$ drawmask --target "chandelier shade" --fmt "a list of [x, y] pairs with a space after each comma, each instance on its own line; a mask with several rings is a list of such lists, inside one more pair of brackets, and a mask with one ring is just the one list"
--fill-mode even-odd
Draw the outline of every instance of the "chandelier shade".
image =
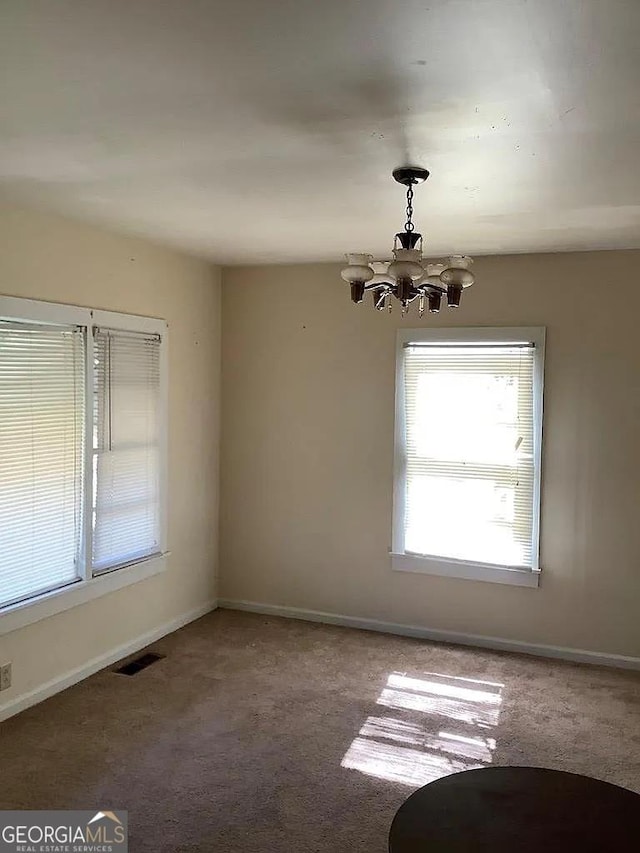
[[355, 303], [363, 302], [366, 294], [371, 290], [374, 308], [382, 311], [386, 306], [390, 312], [394, 299], [400, 303], [403, 315], [407, 311], [409, 304], [418, 299], [419, 315], [423, 315], [426, 305], [429, 312], [437, 313], [441, 310], [442, 297], [446, 296], [448, 308], [459, 308], [463, 290], [474, 284], [475, 277], [470, 268], [474, 260], [466, 255], [452, 255], [443, 262], [426, 261], [423, 257], [423, 239], [421, 234], [415, 231], [413, 220], [413, 187], [427, 179], [429, 174], [428, 170], [417, 167], [403, 167], [393, 171], [394, 179], [407, 187], [406, 195], [407, 203], [404, 230], [397, 233], [394, 238], [391, 260], [374, 260], [372, 255], [365, 253], [351, 253], [346, 255], [347, 265], [341, 272], [341, 278], [350, 285], [351, 300]]

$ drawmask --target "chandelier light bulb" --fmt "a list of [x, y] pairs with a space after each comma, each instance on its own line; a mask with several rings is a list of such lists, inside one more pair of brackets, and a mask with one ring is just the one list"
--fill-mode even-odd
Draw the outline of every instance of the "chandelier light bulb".
[[371, 288], [389, 285], [390, 281], [388, 270], [390, 263], [389, 261], [372, 261], [370, 264], [373, 270], [374, 274], [369, 283]]
[[440, 275], [440, 280], [445, 286], [452, 285], [457, 285], [463, 288], [471, 286], [475, 282], [475, 277], [469, 268], [473, 262], [469, 256], [452, 256], [448, 259], [449, 263]]
[[445, 265], [441, 263], [427, 263], [425, 269], [424, 277], [420, 280], [420, 284], [428, 284], [440, 288], [441, 286], [440, 276], [445, 268]]
[[411, 280], [416, 280], [422, 278], [424, 274], [424, 270], [420, 262], [420, 251], [415, 249], [396, 249], [394, 252], [394, 261], [389, 264], [388, 271], [389, 276], [399, 282], [401, 279], [408, 278]]
[[365, 293], [365, 282], [361, 280], [350, 281], [350, 287], [351, 301], [357, 304], [363, 301]]
[[441, 307], [442, 293], [438, 291], [432, 291], [428, 293], [428, 309], [430, 313], [439, 313]]
[[369, 265], [372, 259], [371, 255], [364, 253], [353, 253], [345, 255], [349, 265], [343, 269], [341, 273], [341, 278], [350, 284], [350, 293], [352, 302], [359, 303], [363, 301], [366, 283], [374, 277], [374, 271]]
[[449, 284], [447, 287], [447, 304], [449, 308], [455, 308], [459, 307], [463, 288], [462, 285], [456, 284]]
[[360, 253], [354, 253], [345, 255], [349, 265], [341, 271], [341, 277], [347, 282], [359, 281], [368, 282], [374, 277], [374, 271], [369, 265], [372, 259], [372, 255]]

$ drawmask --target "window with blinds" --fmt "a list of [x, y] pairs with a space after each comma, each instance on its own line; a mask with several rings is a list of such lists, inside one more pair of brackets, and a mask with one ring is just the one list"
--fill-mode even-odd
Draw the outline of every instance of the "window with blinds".
[[85, 409], [85, 336], [82, 328], [0, 320], [0, 608], [74, 582], [82, 577], [81, 555], [83, 539], [84, 437]]
[[99, 573], [160, 552], [160, 336], [97, 328], [94, 332], [95, 379], [94, 414], [94, 451], [93, 464], [94, 482], [92, 560], [93, 572]]
[[166, 324], [159, 320], [71, 306], [0, 296], [0, 634], [5, 624], [26, 624], [161, 571], [162, 561], [148, 559], [166, 553], [165, 525], [166, 479]]
[[537, 525], [539, 493], [541, 393], [539, 363], [541, 353], [534, 340], [483, 340], [473, 329], [467, 341], [463, 330], [458, 330], [454, 340], [419, 340], [405, 343], [402, 348], [403, 406], [403, 438], [401, 451], [402, 553], [511, 568], [537, 569]]

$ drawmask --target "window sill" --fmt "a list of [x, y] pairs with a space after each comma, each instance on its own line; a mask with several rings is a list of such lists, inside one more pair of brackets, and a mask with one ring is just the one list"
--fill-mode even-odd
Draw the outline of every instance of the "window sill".
[[437, 557], [422, 556], [405, 553], [391, 553], [392, 569], [396, 571], [419, 573], [452, 578], [472, 580], [534, 588], [539, 587], [540, 570], [535, 570], [503, 567], [489, 564], [462, 561]]
[[166, 570], [168, 552], [95, 577], [87, 581], [79, 581], [28, 600], [0, 609], [0, 635], [6, 634], [84, 603], [146, 579]]

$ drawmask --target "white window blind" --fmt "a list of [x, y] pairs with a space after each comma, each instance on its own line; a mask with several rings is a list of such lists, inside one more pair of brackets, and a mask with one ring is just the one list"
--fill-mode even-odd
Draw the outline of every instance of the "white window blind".
[[160, 434], [161, 430], [160, 381], [160, 336], [96, 328], [94, 334], [95, 379], [94, 426], [94, 502], [92, 548], [94, 573], [100, 573], [160, 552]]
[[83, 330], [77, 327], [0, 321], [0, 607], [5, 606], [73, 582], [81, 576], [85, 395], [85, 338]]
[[409, 344], [404, 349], [404, 386], [406, 442], [405, 473], [404, 552], [510, 567], [533, 567], [534, 500], [536, 471], [534, 424], [534, 384], [535, 350], [534, 344], [473, 343]]

